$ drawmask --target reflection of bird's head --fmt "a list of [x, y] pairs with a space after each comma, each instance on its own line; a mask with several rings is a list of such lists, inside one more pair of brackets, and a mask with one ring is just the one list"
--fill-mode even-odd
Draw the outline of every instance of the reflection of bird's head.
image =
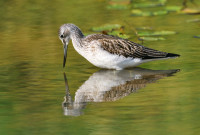
[[79, 116], [83, 114], [82, 110], [84, 109], [85, 105], [85, 103], [78, 103], [70, 102], [66, 101], [66, 96], [65, 99], [63, 103], [62, 104], [63, 109], [64, 113], [64, 115], [69, 116]]
[[82, 109], [82, 108], [66, 107], [68, 106], [64, 107], [63, 106], [64, 114], [64, 115], [69, 116], [79, 116], [83, 114]]

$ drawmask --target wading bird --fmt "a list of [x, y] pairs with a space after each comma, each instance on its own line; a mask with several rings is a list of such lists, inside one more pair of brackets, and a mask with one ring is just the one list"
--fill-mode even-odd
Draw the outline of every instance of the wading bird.
[[64, 46], [64, 56], [63, 67], [65, 67], [66, 60], [67, 56], [67, 49], [70, 38], [71, 39], [74, 47], [77, 52], [85, 58], [91, 63], [96, 66], [102, 68], [121, 70], [125, 68], [133, 67], [146, 62], [157, 60], [172, 58], [178, 57], [181, 55], [171, 53], [163, 52], [149, 48], [128, 40], [113, 36], [109, 35], [99, 34], [93, 34], [86, 36], [84, 36], [80, 29], [76, 25], [72, 24], [65, 24], [60, 27], [59, 32], [59, 37], [62, 42]]

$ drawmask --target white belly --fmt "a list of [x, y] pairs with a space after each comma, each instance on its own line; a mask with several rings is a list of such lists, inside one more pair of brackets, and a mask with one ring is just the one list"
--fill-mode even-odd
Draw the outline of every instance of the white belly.
[[130, 67], [136, 66], [142, 63], [143, 63], [141, 59], [137, 58], [129, 58], [131, 57], [125, 58], [124, 56], [120, 56], [118, 55], [112, 54], [106, 51], [99, 47], [98, 47], [94, 46], [96, 47], [91, 47], [86, 50], [82, 49], [83, 50], [76, 50], [91, 63], [96, 66], [101, 68], [114, 69], [121, 70], [125, 68]]

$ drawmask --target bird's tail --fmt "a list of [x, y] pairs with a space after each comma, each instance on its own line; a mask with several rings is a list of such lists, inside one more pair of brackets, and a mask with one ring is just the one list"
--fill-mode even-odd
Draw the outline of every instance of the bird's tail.
[[180, 56], [179, 54], [167, 53], [166, 57], [169, 58], [181, 57]]

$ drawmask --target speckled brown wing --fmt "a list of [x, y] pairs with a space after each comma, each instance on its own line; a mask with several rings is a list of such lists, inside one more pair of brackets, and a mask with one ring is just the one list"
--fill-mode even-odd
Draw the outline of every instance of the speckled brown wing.
[[168, 53], [159, 51], [145, 47], [143, 46], [128, 40], [119, 38], [117, 37], [112, 36], [104, 35], [99, 34], [98, 36], [97, 34], [92, 37], [89, 38], [91, 38], [99, 41], [101, 44], [102, 49], [103, 49], [111, 53], [112, 54], [114, 54], [126, 57], [140, 58], [145, 59], [166, 58], [164, 57], [166, 57]]

